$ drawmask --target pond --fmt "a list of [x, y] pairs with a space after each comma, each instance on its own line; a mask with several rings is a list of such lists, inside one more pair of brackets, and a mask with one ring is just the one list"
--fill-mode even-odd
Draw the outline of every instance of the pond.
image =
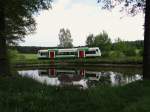
[[116, 68], [107, 67], [103, 68], [99, 67], [89, 67], [87, 68], [83, 67], [78, 68], [74, 67], [60, 68], [51, 67], [49, 68], [39, 68], [35, 69], [29, 68], [31, 69], [18, 70], [19, 75], [23, 76], [21, 77], [26, 77], [31, 78], [41, 83], [53, 86], [65, 87], [72, 86], [79, 88], [85, 89], [98, 86], [121, 86], [132, 82], [137, 80], [141, 80], [142, 78], [142, 69], [140, 68], [124, 68], [114, 67]]

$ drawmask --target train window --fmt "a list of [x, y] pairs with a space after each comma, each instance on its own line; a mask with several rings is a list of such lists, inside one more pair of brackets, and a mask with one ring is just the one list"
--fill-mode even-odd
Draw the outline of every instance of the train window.
[[96, 54], [96, 51], [86, 51], [85, 54]]
[[48, 56], [48, 52], [41, 52], [41, 54], [40, 52], [41, 56]]
[[98, 49], [95, 50], [98, 52]]
[[75, 55], [75, 52], [59, 52], [58, 55]]

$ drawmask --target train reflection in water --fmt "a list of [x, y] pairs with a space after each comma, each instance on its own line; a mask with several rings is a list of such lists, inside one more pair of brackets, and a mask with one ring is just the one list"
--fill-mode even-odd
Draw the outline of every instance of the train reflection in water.
[[40, 70], [29, 70], [19, 71], [19, 74], [22, 76], [29, 77], [33, 79], [38, 81], [39, 82], [44, 83], [48, 85], [64, 87], [62, 86], [74, 86], [85, 89], [91, 87], [93, 87], [103, 85], [109, 85], [113, 86], [122, 85], [132, 82], [136, 80], [138, 80], [142, 79], [142, 76], [139, 74], [129, 75], [125, 75], [121, 73], [109, 71], [105, 72], [89, 71], [84, 69], [76, 70], [57, 69], [54, 68], [48, 68], [50, 69]]

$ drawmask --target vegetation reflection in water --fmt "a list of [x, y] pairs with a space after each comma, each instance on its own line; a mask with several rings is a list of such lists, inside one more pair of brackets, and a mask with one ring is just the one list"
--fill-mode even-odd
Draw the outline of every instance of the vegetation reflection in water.
[[48, 69], [28, 70], [22, 70], [18, 71], [20, 75], [24, 77], [28, 77], [33, 79], [41, 83], [47, 84], [47, 85], [64, 87], [65, 86], [74, 86], [85, 89], [92, 87], [94, 87], [104, 85], [113, 86], [124, 85], [137, 80], [141, 80], [142, 78], [142, 74], [138, 72], [133, 74], [129, 74], [127, 75], [121, 72], [114, 72], [113, 70], [103, 71], [97, 71], [82, 69], [75, 70], [73, 69], [60, 69], [50, 68]]

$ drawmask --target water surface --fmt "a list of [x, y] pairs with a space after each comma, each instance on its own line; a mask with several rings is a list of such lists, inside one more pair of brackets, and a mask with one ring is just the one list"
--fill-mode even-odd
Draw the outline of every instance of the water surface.
[[20, 70], [18, 71], [20, 76], [31, 78], [39, 82], [39, 83], [43, 83], [48, 85], [55, 86], [63, 87], [70, 86], [74, 86], [80, 88], [86, 89], [92, 87], [107, 85], [110, 86], [121, 86], [132, 82], [137, 80], [141, 80], [142, 78], [142, 73], [140, 68], [108, 68], [110, 69], [104, 68], [74, 68], [76, 67], [70, 68], [58, 68], [50, 67], [52, 68], [34, 69]]

